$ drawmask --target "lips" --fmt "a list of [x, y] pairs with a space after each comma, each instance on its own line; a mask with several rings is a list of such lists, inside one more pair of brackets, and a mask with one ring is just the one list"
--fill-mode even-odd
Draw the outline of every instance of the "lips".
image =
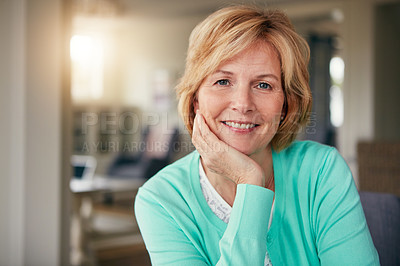
[[221, 122], [228, 126], [233, 128], [240, 129], [251, 129], [256, 127], [260, 125], [248, 122], [241, 122], [227, 121], [223, 121]]

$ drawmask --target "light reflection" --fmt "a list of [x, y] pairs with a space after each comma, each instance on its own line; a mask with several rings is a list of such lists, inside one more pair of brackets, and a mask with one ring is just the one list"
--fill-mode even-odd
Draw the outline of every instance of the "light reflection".
[[104, 48], [101, 39], [86, 35], [75, 35], [71, 38], [70, 45], [70, 54], [72, 62], [72, 80], [71, 87], [72, 99], [77, 100], [98, 99], [102, 97], [103, 93], [103, 78], [104, 56]]
[[330, 62], [330, 74], [333, 84], [333, 85], [330, 89], [330, 119], [333, 126], [338, 127], [342, 126], [344, 118], [344, 106], [343, 99], [342, 86], [344, 78], [344, 69], [345, 67], [343, 59], [339, 57], [333, 57]]
[[344, 75], [344, 67], [345, 67], [343, 59], [339, 57], [333, 57], [330, 62], [330, 73], [332, 80], [333, 78], [334, 83], [341, 84], [343, 83]]
[[341, 88], [335, 85], [330, 88], [330, 117], [332, 125], [336, 127], [340, 127], [343, 123], [343, 115], [344, 117], [343, 110], [343, 97], [342, 93]]

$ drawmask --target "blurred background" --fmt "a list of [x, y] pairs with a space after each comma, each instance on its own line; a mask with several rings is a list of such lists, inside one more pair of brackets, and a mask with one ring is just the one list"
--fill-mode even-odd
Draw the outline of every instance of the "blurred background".
[[311, 47], [310, 80], [314, 101], [309, 126], [300, 132], [299, 138], [314, 140], [337, 147], [349, 165], [360, 190], [390, 193], [400, 196], [400, 74], [400, 1], [394, 0], [263, 0], [240, 1], [206, 0], [0, 0], [0, 7], [0, 170], [0, 265], [151, 265], [133, 215], [133, 200], [138, 187], [161, 168], [194, 150], [176, 110], [177, 103], [174, 88], [183, 73], [189, 34], [198, 23], [218, 8], [234, 3], [248, 3], [286, 11], [298, 32], [305, 37]]

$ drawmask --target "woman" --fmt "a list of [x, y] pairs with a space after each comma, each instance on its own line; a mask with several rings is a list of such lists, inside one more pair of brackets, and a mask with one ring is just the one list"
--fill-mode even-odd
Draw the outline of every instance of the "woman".
[[190, 37], [185, 73], [178, 87], [179, 109], [197, 150], [159, 172], [140, 189], [135, 201], [135, 210], [138, 223], [153, 264], [160, 265], [378, 265], [379, 261], [369, 233], [357, 191], [347, 165], [335, 149], [312, 142], [293, 142], [299, 129], [306, 123], [311, 106], [311, 95], [308, 83], [307, 67], [309, 56], [309, 49], [306, 43], [294, 30], [286, 15], [278, 11], [265, 11], [243, 6], [223, 8], [213, 14], [195, 28]]

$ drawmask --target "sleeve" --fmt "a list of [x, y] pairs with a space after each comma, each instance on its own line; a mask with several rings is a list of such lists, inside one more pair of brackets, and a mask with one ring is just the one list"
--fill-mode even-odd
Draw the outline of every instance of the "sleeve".
[[356, 187], [353, 180], [350, 170], [344, 160], [335, 149], [332, 149], [325, 161], [323, 166], [319, 170], [319, 179], [313, 212], [316, 217], [314, 227], [316, 234], [316, 243], [321, 265], [379, 265], [379, 260], [377, 252], [373, 244]]
[[[267, 189], [256, 186], [244, 184], [240, 184], [237, 188], [237, 192], [231, 214], [230, 221], [223, 236], [219, 242], [220, 256], [217, 265], [264, 265], [265, 254], [267, 250], [266, 243], [269, 219], [274, 193]], [[179, 225], [183, 221], [176, 221], [150, 193], [143, 191], [136, 196], [135, 205], [135, 212], [139, 227], [143, 237], [153, 265], [188, 265], [192, 266], [201, 265], [212, 265], [207, 254], [203, 251], [191, 241]]]

